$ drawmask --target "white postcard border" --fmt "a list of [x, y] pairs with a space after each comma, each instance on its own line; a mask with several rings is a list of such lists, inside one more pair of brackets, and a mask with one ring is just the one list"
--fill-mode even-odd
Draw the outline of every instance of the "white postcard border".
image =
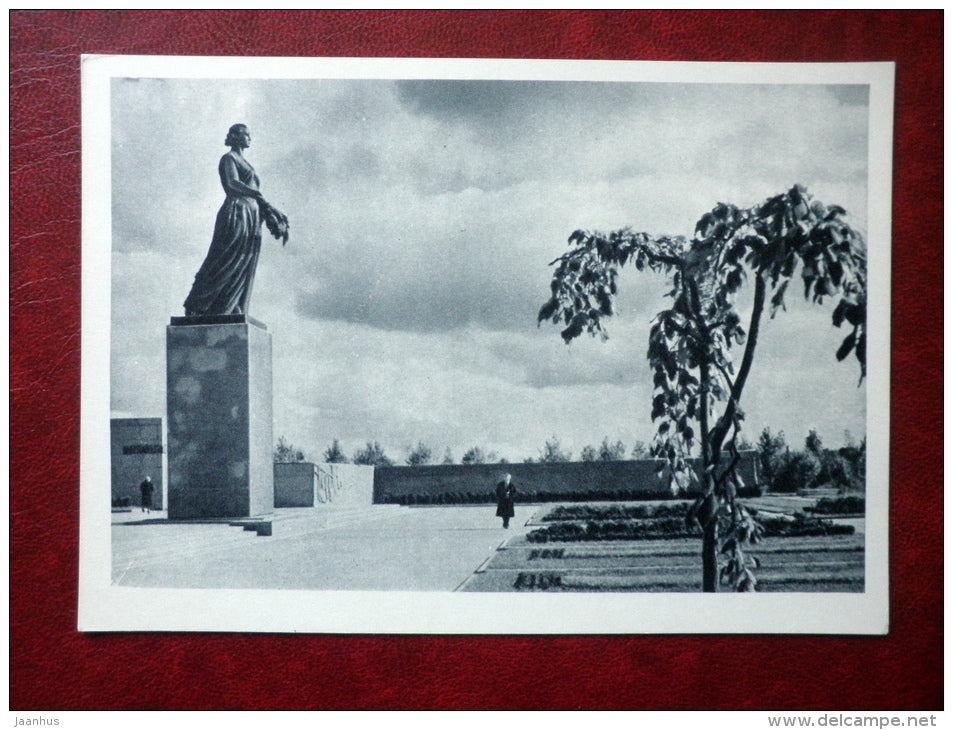
[[[727, 633], [750, 634], [883, 634], [889, 631], [888, 528], [891, 201], [894, 67], [893, 63], [796, 64], [700, 63], [462, 59], [318, 59], [194, 57], [84, 56], [82, 66], [82, 290], [82, 334], [79, 607], [78, 628], [82, 631], [174, 631], [412, 634], [616, 634]], [[868, 219], [870, 318], [867, 392], [868, 458], [866, 580], [863, 594], [515, 594], [126, 588], [111, 585], [110, 514], [103, 506], [110, 503], [109, 433], [110, 301], [110, 80], [115, 77], [232, 78], [339, 78], [504, 79], [813, 84], [845, 83], [870, 84]]]

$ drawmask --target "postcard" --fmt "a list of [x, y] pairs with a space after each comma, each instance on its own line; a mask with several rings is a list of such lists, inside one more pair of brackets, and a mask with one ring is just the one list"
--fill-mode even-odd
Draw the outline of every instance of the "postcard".
[[779, 64], [473, 59], [84, 56], [82, 64], [83, 248], [80, 631], [187, 631], [406, 634], [883, 634], [889, 632], [888, 503], [893, 63]]

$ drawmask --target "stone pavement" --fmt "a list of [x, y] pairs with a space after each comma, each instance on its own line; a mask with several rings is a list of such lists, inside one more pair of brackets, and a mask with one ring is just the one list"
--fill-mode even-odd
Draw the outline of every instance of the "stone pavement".
[[[122, 512], [113, 514], [112, 539], [113, 558], [112, 575], [115, 585], [166, 588], [244, 588], [317, 590], [474, 591], [483, 592], [552, 590], [699, 591], [697, 539], [601, 543], [527, 543], [525, 534], [538, 525], [533, 518], [551, 509], [552, 505], [518, 505], [509, 530], [503, 530], [493, 505], [400, 507], [392, 504], [360, 507], [325, 506], [276, 510], [270, 522], [271, 536], [257, 536], [256, 531], [222, 522], [168, 522], [165, 513]], [[836, 519], [856, 525], [857, 534], [840, 538], [771, 538], [749, 552], [763, 562], [759, 577], [763, 590], [863, 590], [864, 569], [864, 519]], [[766, 511], [789, 512], [804, 505], [790, 498], [763, 499], [757, 506]]]
[[412, 507], [378, 505], [367, 508], [324, 507], [276, 510], [271, 537], [263, 537], [223, 522], [170, 523], [162, 512], [146, 514], [139, 511], [112, 514], [113, 584], [124, 586], [187, 588], [254, 588], [269, 589], [454, 591], [491, 557], [504, 540], [529, 530], [525, 524], [541, 506], [518, 505], [509, 530], [504, 530], [493, 505]]

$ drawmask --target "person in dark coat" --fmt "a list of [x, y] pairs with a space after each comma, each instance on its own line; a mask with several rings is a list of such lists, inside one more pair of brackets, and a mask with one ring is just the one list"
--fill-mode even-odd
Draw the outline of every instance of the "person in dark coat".
[[142, 483], [140, 484], [141, 502], [142, 511], [147, 512], [151, 511], [154, 487], [150, 476], [146, 476]]
[[507, 473], [502, 480], [497, 484], [496, 489], [497, 506], [496, 515], [502, 518], [504, 528], [508, 530], [509, 524], [509, 519], [515, 516], [514, 503], [515, 495], [517, 491], [511, 480], [511, 475]]

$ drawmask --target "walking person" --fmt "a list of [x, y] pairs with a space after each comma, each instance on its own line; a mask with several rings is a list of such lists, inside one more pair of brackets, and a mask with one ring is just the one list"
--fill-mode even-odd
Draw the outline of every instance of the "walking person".
[[147, 513], [151, 511], [154, 488], [151, 478], [148, 474], [140, 485], [141, 501], [141, 511]]
[[501, 481], [497, 484], [496, 489], [497, 506], [496, 515], [502, 518], [504, 530], [509, 528], [509, 519], [515, 516], [514, 503], [514, 499], [517, 491], [511, 480], [511, 475], [507, 472]]

